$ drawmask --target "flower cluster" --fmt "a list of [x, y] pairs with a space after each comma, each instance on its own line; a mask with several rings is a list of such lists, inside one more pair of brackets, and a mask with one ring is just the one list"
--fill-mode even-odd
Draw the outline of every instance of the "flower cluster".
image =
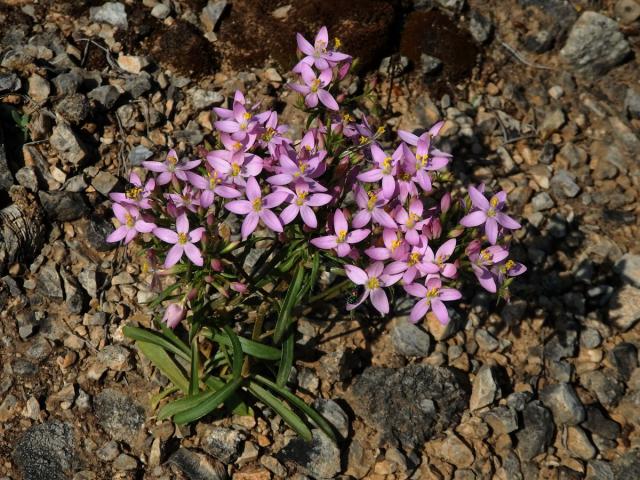
[[[482, 287], [491, 292], [506, 293], [511, 278], [525, 272], [525, 267], [509, 258], [510, 232], [521, 226], [505, 213], [506, 199], [505, 191], [486, 198], [483, 186], [468, 188], [468, 195], [457, 200], [447, 188], [447, 168], [453, 157], [435, 147], [443, 122], [420, 135], [400, 130], [398, 143], [390, 149], [383, 128], [374, 130], [364, 114], [358, 117], [340, 104], [340, 82], [346, 77], [352, 62], [351, 56], [330, 49], [327, 28], [321, 28], [312, 45], [301, 34], [296, 38], [302, 58], [292, 71], [297, 80], [288, 87], [301, 95], [301, 108], [314, 115], [315, 123], [298, 139], [287, 137], [288, 127], [279, 122], [277, 111], [260, 111], [259, 105], [249, 103], [241, 92], [236, 92], [230, 108], [214, 108], [218, 145], [194, 159], [182, 159], [171, 149], [164, 160], [143, 162], [147, 180], [132, 172], [126, 192], [112, 195], [114, 213], [119, 225], [107, 240], [129, 242], [143, 233], [157, 256], [162, 257], [164, 270], [181, 263], [196, 266], [202, 279], [223, 295], [246, 295], [258, 290], [257, 285], [245, 283], [246, 277], [234, 259], [234, 250], [246, 244], [255, 249], [257, 240], [270, 238], [282, 246], [297, 241], [306, 249], [320, 252], [324, 270], [337, 265], [358, 289], [358, 295], [346, 308], [351, 311], [368, 300], [381, 315], [391, 312], [390, 299], [404, 293], [417, 298], [409, 319], [417, 323], [430, 311], [444, 324], [450, 320], [445, 303], [461, 299], [460, 287], [465, 273], [473, 273]], [[190, 292], [167, 309], [164, 320], [173, 328], [186, 316], [185, 304], [198, 293]]]

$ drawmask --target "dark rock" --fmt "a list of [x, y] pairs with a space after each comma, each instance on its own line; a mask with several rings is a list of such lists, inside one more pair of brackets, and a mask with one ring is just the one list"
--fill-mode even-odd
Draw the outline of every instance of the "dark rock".
[[135, 402], [128, 396], [118, 391], [111, 389], [105, 389], [98, 394], [95, 398], [94, 407], [95, 412], [101, 426], [114, 440], [129, 442], [136, 437], [145, 420], [145, 413], [144, 408]]
[[578, 332], [575, 330], [566, 330], [557, 333], [545, 344], [544, 349], [545, 358], [557, 361], [575, 356], [578, 338]]
[[589, 431], [609, 440], [615, 440], [620, 435], [621, 429], [620, 425], [616, 422], [606, 417], [599, 407], [591, 405], [586, 408], [586, 419], [582, 425]]
[[76, 457], [74, 432], [72, 425], [54, 420], [29, 428], [17, 442], [13, 455], [15, 462], [22, 471], [24, 480], [65, 480], [69, 478]]
[[34, 168], [29, 166], [25, 166], [20, 169], [16, 172], [16, 179], [18, 183], [26, 188], [30, 191], [34, 193], [38, 191], [39, 187], [38, 182], [38, 178], [36, 172]]
[[523, 420], [524, 428], [520, 430], [516, 433], [517, 443], [517, 451], [521, 460], [527, 461], [544, 452], [552, 444], [554, 433], [554, 428], [553, 419], [551, 413], [544, 407], [540, 401], [531, 401], [525, 408], [523, 412]]
[[205, 29], [205, 31], [210, 32], [214, 31], [219, 20], [227, 6], [227, 0], [209, 0], [208, 4], [204, 7], [201, 13], [200, 19]]
[[587, 328], [580, 333], [580, 341], [581, 345], [588, 349], [593, 349], [598, 347], [602, 342], [602, 338], [600, 334], [597, 330], [591, 328]]
[[50, 144], [59, 155], [63, 163], [76, 167], [84, 161], [88, 155], [88, 151], [83, 143], [68, 125], [60, 123], [53, 128], [53, 132], [50, 138]]
[[71, 124], [78, 125], [82, 123], [87, 117], [89, 113], [89, 105], [86, 97], [82, 94], [76, 93], [77, 94], [70, 95], [61, 100], [56, 106], [55, 111]]
[[200, 436], [201, 441], [200, 445], [203, 450], [215, 458], [226, 464], [234, 463], [240, 453], [245, 435], [239, 431], [223, 427], [209, 427], [204, 430]]
[[349, 393], [351, 397], [349, 402], [354, 411], [368, 424], [380, 432], [381, 443], [401, 444], [405, 449], [411, 449], [422, 444], [436, 434], [456, 423], [468, 400], [468, 386], [449, 369], [424, 365], [411, 365], [400, 369], [372, 367], [366, 369], [362, 375], [355, 379]]
[[113, 107], [120, 97], [120, 93], [118, 89], [111, 85], [103, 85], [105, 86], [100, 86], [94, 89], [88, 94], [88, 98], [95, 101], [106, 109], [110, 109]]
[[530, 392], [514, 392], [507, 397], [506, 401], [508, 406], [514, 409], [519, 412], [523, 411], [532, 396]]
[[609, 353], [609, 357], [613, 366], [618, 370], [619, 376], [627, 382], [630, 378], [632, 373], [638, 366], [638, 351], [635, 345], [627, 342], [623, 342], [615, 346]]
[[585, 417], [585, 409], [572, 386], [566, 382], [545, 387], [540, 393], [540, 397], [545, 406], [551, 409], [556, 424], [559, 425], [565, 424], [570, 425], [576, 425], [582, 422]]
[[493, 28], [491, 20], [474, 10], [471, 10], [470, 15], [469, 30], [471, 34], [475, 41], [482, 44], [486, 42], [490, 38]]
[[586, 475], [584, 480], [614, 480], [613, 471], [610, 463], [602, 460], [592, 460], [587, 463]]
[[296, 437], [290, 441], [287, 445], [276, 454], [276, 458], [285, 465], [293, 466], [306, 475], [310, 475], [318, 479], [330, 479], [335, 477], [341, 470], [340, 451], [337, 446], [332, 440], [319, 430], [312, 430], [312, 442], [307, 442], [300, 437]]
[[46, 297], [62, 299], [64, 296], [61, 280], [57, 270], [53, 263], [47, 263], [41, 267], [38, 273], [37, 284], [37, 291]]
[[42, 205], [48, 217], [53, 220], [63, 222], [76, 220], [80, 218], [88, 212], [88, 208], [85, 202], [82, 194], [78, 193], [63, 191], [56, 191], [50, 192], [40, 191], [38, 194]]
[[152, 157], [153, 156], [153, 152], [147, 148], [142, 145], [139, 145], [130, 150], [128, 158], [132, 166], [141, 166], [142, 162]]
[[57, 94], [62, 96], [66, 96], [75, 94], [82, 83], [83, 79], [82, 75], [78, 69], [73, 69], [67, 73], [60, 74], [53, 79]]
[[541, 29], [533, 33], [526, 35], [523, 42], [525, 49], [531, 52], [540, 54], [549, 51], [553, 46], [555, 40], [555, 36], [550, 30]]
[[438, 72], [442, 68], [443, 62], [437, 58], [423, 53], [420, 56], [420, 70], [426, 75], [432, 74]]
[[614, 270], [619, 274], [623, 281], [628, 283], [640, 289], [640, 255], [627, 253], [620, 258], [614, 265]]
[[226, 470], [223, 464], [200, 453], [194, 452], [185, 448], [180, 448], [169, 457], [168, 463], [175, 465], [180, 469], [189, 480], [225, 480], [228, 478]]
[[618, 403], [624, 392], [624, 385], [617, 380], [614, 372], [610, 370], [595, 370], [597, 371], [587, 372], [580, 376], [581, 383], [597, 397], [600, 403], [606, 407], [614, 406]]
[[20, 78], [13, 72], [4, 72], [0, 74], [0, 92], [5, 92], [7, 91], [12, 92], [16, 91], [20, 89], [22, 85]]
[[577, 72], [589, 77], [597, 77], [604, 74], [612, 68], [622, 62], [630, 53], [629, 44], [619, 29], [618, 24], [607, 16], [591, 11], [586, 11], [580, 17], [572, 28], [565, 44], [560, 53], [567, 63]]
[[410, 323], [401, 318], [391, 331], [391, 339], [396, 350], [400, 355], [411, 356], [424, 357], [429, 355], [431, 340], [429, 334], [416, 325]]
[[508, 434], [518, 429], [518, 418], [515, 410], [507, 406], [499, 406], [489, 411], [482, 417], [489, 425], [495, 433], [499, 435], [504, 434]]
[[151, 83], [151, 75], [147, 72], [142, 72], [138, 75], [132, 76], [127, 79], [124, 86], [125, 91], [126, 91], [135, 99], [139, 97], [150, 90], [152, 86]]
[[473, 387], [470, 399], [469, 408], [473, 411], [484, 407], [491, 404], [500, 397], [501, 391], [498, 385], [494, 369], [490, 366], [484, 364], [478, 371], [473, 381]]
[[551, 189], [554, 195], [557, 199], [572, 198], [578, 195], [581, 189], [580, 188], [575, 181], [575, 176], [565, 170], [559, 170], [552, 178], [550, 182]]
[[640, 119], [640, 92], [629, 88], [626, 94], [624, 104], [624, 109], [628, 114], [632, 118]]
[[104, 219], [95, 217], [90, 219], [86, 226], [86, 239], [90, 246], [96, 250], [102, 252], [111, 250], [116, 248], [117, 244], [106, 242], [106, 238], [114, 229], [114, 225]]

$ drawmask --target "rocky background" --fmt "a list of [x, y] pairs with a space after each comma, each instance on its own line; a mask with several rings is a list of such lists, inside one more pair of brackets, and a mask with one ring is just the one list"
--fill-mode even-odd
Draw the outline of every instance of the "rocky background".
[[[134, 0], [107, 2], [96, 0], [2, 0], [0, 12], [0, 480], [199, 479], [537, 479], [640, 479], [640, 325], [640, 137], [640, 2], [636, 0], [272, 0]], [[111, 229], [108, 193], [124, 185], [127, 170], [173, 146], [185, 153], [211, 135], [211, 107], [224, 104], [237, 88], [281, 112], [286, 123], [300, 118], [284, 85], [295, 54], [294, 31], [310, 34], [325, 23], [361, 61], [362, 71], [378, 81], [375, 92], [384, 108], [381, 117], [389, 128], [422, 129], [446, 118], [440, 147], [454, 153], [453, 169], [462, 184], [481, 181], [508, 191], [513, 210], [524, 219], [515, 250], [530, 271], [516, 282], [511, 303], [505, 305], [478, 291], [469, 292], [450, 326], [408, 324], [403, 316], [385, 322], [374, 316], [343, 317], [341, 303], [320, 312], [300, 312], [297, 372], [292, 384], [324, 413], [343, 438], [338, 446], [316, 431], [312, 445], [302, 442], [263, 406], [253, 417], [211, 418], [186, 428], [155, 420], [150, 399], [167, 383], [122, 334], [124, 324], [151, 325], [149, 277], [140, 271], [135, 250], [114, 249], [103, 240]]]

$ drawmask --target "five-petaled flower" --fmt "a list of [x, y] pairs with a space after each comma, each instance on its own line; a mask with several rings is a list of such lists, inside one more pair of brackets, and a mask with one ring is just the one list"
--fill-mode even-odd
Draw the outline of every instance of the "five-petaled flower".
[[154, 223], [146, 221], [135, 206], [131, 205], [122, 205], [115, 203], [112, 208], [116, 218], [121, 225], [106, 238], [106, 242], [118, 242], [124, 239], [125, 244], [129, 243], [140, 233], [147, 233], [152, 232], [156, 225]]
[[189, 222], [186, 213], [183, 213], [176, 218], [176, 231], [165, 228], [158, 227], [153, 230], [154, 235], [163, 241], [174, 245], [168, 251], [164, 264], [164, 268], [169, 268], [177, 263], [182, 257], [185, 253], [190, 261], [197, 266], [203, 266], [203, 258], [199, 248], [194, 244], [200, 241], [205, 230], [203, 227], [199, 227], [189, 232]]
[[354, 265], [345, 265], [345, 272], [350, 280], [357, 285], [364, 286], [364, 291], [360, 297], [355, 303], [351, 303], [347, 305], [347, 310], [353, 310], [370, 297], [372, 304], [377, 311], [383, 315], [389, 314], [389, 305], [387, 296], [383, 288], [393, 286], [402, 276], [392, 264], [385, 267], [383, 262], [379, 261], [373, 263], [364, 270]]
[[443, 302], [458, 300], [462, 297], [461, 293], [457, 290], [452, 288], [442, 288], [442, 280], [436, 275], [430, 275], [426, 277], [425, 285], [415, 283], [404, 286], [405, 291], [411, 295], [421, 298], [414, 306], [410, 314], [410, 321], [416, 323], [425, 316], [428, 311], [432, 310], [442, 325], [449, 323], [449, 315], [446, 307]]
[[299, 72], [304, 83], [302, 84], [289, 84], [290, 88], [305, 96], [305, 104], [310, 108], [315, 108], [319, 101], [326, 107], [331, 110], [337, 111], [339, 109], [338, 104], [329, 91], [325, 88], [331, 83], [332, 77], [332, 72], [330, 69], [322, 70], [318, 76], [307, 63], [301, 63], [299, 67]]
[[506, 193], [502, 191], [491, 197], [488, 201], [482, 192], [470, 185], [469, 190], [469, 194], [473, 206], [475, 210], [468, 214], [460, 220], [460, 224], [466, 227], [476, 227], [484, 224], [485, 232], [490, 243], [495, 245], [497, 241], [498, 235], [499, 225], [506, 229], [513, 230], [522, 227], [519, 223], [501, 211], [505, 207], [506, 197]]
[[341, 209], [336, 209], [333, 219], [333, 226], [335, 234], [312, 239], [310, 244], [322, 249], [335, 249], [339, 257], [343, 257], [348, 256], [352, 249], [351, 244], [359, 243], [363, 240], [370, 234], [370, 230], [366, 229], [358, 229], [350, 231], [349, 230], [347, 221]]

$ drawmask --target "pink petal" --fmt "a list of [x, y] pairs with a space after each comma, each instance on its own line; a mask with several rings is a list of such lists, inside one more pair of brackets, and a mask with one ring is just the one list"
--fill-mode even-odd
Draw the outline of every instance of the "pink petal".
[[415, 304], [411, 311], [409, 320], [413, 323], [419, 322], [426, 314], [429, 310], [430, 306], [429, 302], [425, 297]]
[[336, 247], [337, 245], [336, 237], [332, 235], [324, 236], [315, 238], [310, 241], [310, 243], [318, 248], [323, 249], [331, 249]]
[[445, 260], [449, 258], [452, 254], [455, 248], [456, 244], [456, 238], [445, 241], [436, 252], [436, 258], [441, 258], [439, 259]]
[[225, 204], [225, 208], [234, 213], [242, 215], [246, 215], [250, 213], [253, 209], [251, 202], [246, 200], [235, 200]]
[[385, 211], [380, 208], [376, 208], [370, 213], [375, 221], [382, 226], [388, 228], [397, 228], [397, 225], [390, 215]]
[[189, 238], [190, 242], [199, 242], [201, 239], [205, 231], [204, 227], [200, 227], [195, 229], [189, 233]]
[[334, 216], [334, 230], [337, 234], [342, 231], [348, 231], [348, 225], [344, 214], [341, 209], [336, 209]]
[[461, 292], [455, 289], [449, 288], [444, 288], [439, 291], [439, 298], [444, 301], [453, 301], [458, 300], [463, 297], [462, 296]]
[[345, 243], [338, 243], [336, 247], [336, 250], [339, 257], [344, 257], [348, 255], [351, 251], [352, 250], [349, 244]]
[[240, 130], [239, 124], [237, 122], [230, 120], [222, 120], [214, 122], [214, 126], [218, 131], [228, 133], [234, 133]]
[[461, 219], [459, 223], [464, 226], [470, 228], [478, 226], [485, 222], [487, 220], [487, 216], [484, 211], [478, 210], [467, 215]]
[[381, 288], [377, 288], [372, 290], [370, 295], [371, 301], [374, 307], [383, 315], [389, 314], [389, 305], [387, 297], [383, 289]]
[[424, 297], [426, 296], [428, 291], [426, 287], [418, 283], [413, 283], [404, 286], [404, 290], [411, 295], [417, 297]]
[[246, 195], [249, 201], [253, 201], [256, 199], [261, 197], [261, 191], [258, 183], [255, 178], [251, 177], [247, 179], [246, 188]]
[[268, 228], [275, 232], [282, 232], [283, 230], [282, 224], [278, 217], [272, 211], [267, 209], [263, 209], [259, 214], [260, 217], [265, 224]]
[[320, 100], [327, 108], [338, 112], [339, 108], [338, 104], [332, 95], [327, 91], [323, 89], [319, 89], [317, 93]]
[[189, 229], [189, 223], [186, 214], [181, 214], [176, 220], [176, 229], [177, 233], [188, 233]]
[[256, 212], [252, 211], [245, 217], [241, 227], [241, 231], [242, 239], [245, 240], [250, 235], [254, 232], [259, 222], [260, 217]]
[[164, 162], [150, 161], [143, 161], [142, 164], [146, 169], [151, 171], [160, 173], [161, 172], [166, 172], [167, 170], [167, 166]]
[[370, 230], [366, 229], [358, 229], [352, 231], [347, 235], [346, 239], [347, 243], [353, 244], [354, 243], [358, 243], [366, 238], [370, 234]]
[[310, 207], [304, 205], [300, 207], [301, 216], [305, 224], [310, 228], [317, 228], [317, 219], [314, 212]]
[[473, 186], [469, 186], [468, 191], [469, 191], [469, 195], [474, 206], [483, 210], [487, 211], [490, 207], [489, 202], [484, 195]]
[[365, 254], [374, 260], [381, 261], [389, 259], [391, 255], [387, 248], [373, 247], [365, 250]]
[[369, 170], [358, 175], [357, 178], [359, 180], [366, 183], [376, 182], [380, 180], [383, 176], [382, 170], [378, 168], [374, 168], [376, 169]]
[[333, 196], [329, 194], [318, 193], [309, 196], [306, 204], [311, 207], [317, 207], [325, 205], [329, 203], [333, 198]]
[[442, 301], [436, 298], [431, 300], [431, 308], [441, 324], [445, 325], [449, 323], [449, 315], [446, 307]]
[[153, 234], [158, 238], [165, 242], [174, 244], [178, 242], [178, 234], [174, 231], [164, 228], [157, 228], [153, 230]]
[[129, 228], [124, 225], [123, 225], [119, 227], [106, 237], [106, 241], [110, 243], [120, 242], [124, 237], [125, 238], [129, 230]]
[[317, 107], [318, 101], [318, 94], [312, 92], [305, 96], [305, 103], [308, 107], [313, 108]]
[[497, 212], [496, 216], [496, 220], [499, 224], [508, 229], [513, 230], [521, 228], [521, 225], [516, 221], [502, 212]]
[[176, 264], [181, 258], [184, 251], [183, 245], [179, 244], [174, 244], [170, 249], [165, 260], [164, 265], [165, 268], [169, 268]]
[[286, 190], [279, 190], [266, 195], [263, 199], [262, 203], [265, 208], [273, 208], [277, 207], [283, 203], [290, 196], [290, 192]]
[[356, 266], [352, 265], [345, 265], [345, 272], [348, 278], [354, 283], [358, 285], [364, 285], [368, 280], [368, 276], [366, 272], [360, 268]]
[[371, 220], [371, 215], [369, 211], [365, 210], [361, 210], [353, 217], [352, 224], [354, 227], [359, 228], [366, 226]]
[[498, 232], [498, 225], [495, 218], [487, 218], [485, 226], [485, 230], [488, 239], [491, 244], [495, 244], [497, 242]]
[[297, 45], [299, 50], [306, 55], [312, 55], [316, 52], [314, 52], [314, 47], [299, 33], [296, 34]]
[[291, 204], [284, 208], [280, 215], [280, 219], [282, 220], [282, 223], [286, 225], [292, 222], [297, 216], [299, 212], [299, 207], [295, 204]]
[[194, 265], [199, 266], [203, 266], [203, 260], [202, 255], [199, 249], [192, 243], [186, 243], [184, 246], [184, 250], [186, 255], [191, 261]]

